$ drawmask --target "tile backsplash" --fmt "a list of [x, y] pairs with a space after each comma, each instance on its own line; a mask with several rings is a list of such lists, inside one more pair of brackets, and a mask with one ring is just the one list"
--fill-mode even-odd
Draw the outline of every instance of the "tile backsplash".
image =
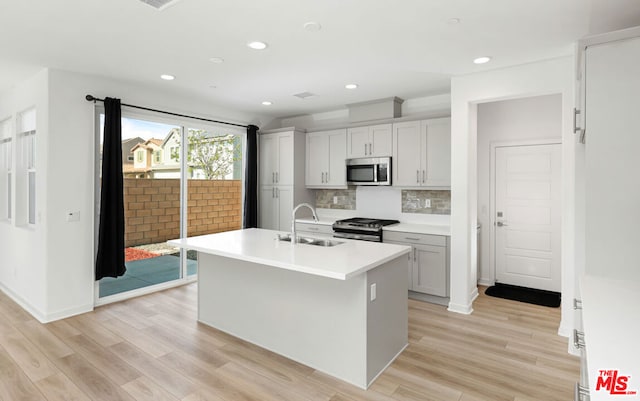
[[[432, 214], [451, 215], [451, 190], [402, 190], [402, 213]], [[427, 206], [430, 201], [430, 205], [428, 208]]]
[[333, 209], [352, 210], [356, 209], [356, 189], [322, 189], [320, 190], [316, 190], [316, 207], [319, 208]]

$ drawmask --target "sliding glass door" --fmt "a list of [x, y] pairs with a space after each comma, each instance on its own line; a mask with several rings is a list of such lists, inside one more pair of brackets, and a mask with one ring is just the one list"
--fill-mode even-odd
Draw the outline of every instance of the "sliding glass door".
[[[97, 303], [106, 303], [194, 280], [197, 276], [197, 253], [182, 251], [165, 243], [170, 239], [240, 229], [242, 222], [242, 157], [244, 132], [234, 128], [198, 126], [194, 128], [185, 122], [155, 119], [122, 113], [122, 140], [125, 218], [125, 262], [127, 269], [125, 275], [117, 278], [102, 278], [97, 285]], [[103, 142], [103, 114], [97, 112], [99, 129], [100, 156]], [[101, 157], [98, 157], [97, 199], [99, 201], [99, 192]]]

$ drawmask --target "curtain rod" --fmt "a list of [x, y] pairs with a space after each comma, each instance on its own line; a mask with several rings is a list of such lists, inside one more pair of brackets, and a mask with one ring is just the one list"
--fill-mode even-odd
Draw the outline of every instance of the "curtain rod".
[[[155, 112], [179, 117], [183, 117], [193, 119], [210, 122], [228, 125], [246, 128], [249, 126], [245, 125], [239, 124], [221, 121], [192, 116], [181, 114], [160, 110], [139, 106], [122, 103], [121, 102], [121, 106], [123, 106]], [[104, 99], [97, 98], [91, 95], [86, 95], [86, 100], [95, 102], [97, 101], [104, 102]]]

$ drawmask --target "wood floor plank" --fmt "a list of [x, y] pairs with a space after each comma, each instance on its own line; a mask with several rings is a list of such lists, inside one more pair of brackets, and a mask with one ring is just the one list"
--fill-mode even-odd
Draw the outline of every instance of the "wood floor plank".
[[138, 401], [178, 401], [178, 399], [173, 396], [147, 377], [143, 376], [123, 385], [122, 388]]
[[11, 357], [14, 361], [33, 382], [47, 377], [57, 373], [57, 369], [44, 354], [16, 329], [11, 332], [0, 334], [0, 344]]
[[59, 369], [83, 392], [89, 396], [91, 400], [112, 401], [135, 401], [131, 396], [114, 383], [100, 371], [80, 355], [74, 354], [58, 359], [55, 362]]
[[197, 387], [189, 378], [178, 371], [168, 368], [156, 359], [150, 356], [141, 350], [126, 342], [122, 342], [109, 347], [115, 354], [148, 377], [174, 396], [179, 399], [183, 398], [192, 393], [194, 393]]
[[34, 385], [20, 367], [16, 364], [5, 350], [0, 347], [0, 400], [4, 400], [11, 401], [15, 400], [36, 401], [40, 401], [45, 400], [44, 396]]
[[78, 335], [64, 340], [74, 351], [99, 370], [115, 384], [120, 385], [130, 382], [142, 376], [140, 372], [124, 361], [112, 352], [109, 347], [104, 347], [96, 343], [85, 335]]
[[560, 308], [547, 308], [485, 296], [482, 287], [471, 316], [452, 313], [442, 306], [409, 299], [409, 346], [367, 391], [361, 389], [267, 350], [197, 322], [197, 284], [192, 284], [102, 307], [94, 312], [43, 325], [31, 317], [5, 295], [0, 293], [0, 400], [89, 400], [274, 401], [535, 401], [569, 400], [579, 373], [578, 359], [567, 353], [567, 339], [557, 335], [560, 318]]
[[91, 401], [91, 399], [74, 384], [67, 376], [62, 373], [58, 373], [36, 382], [34, 383], [46, 397], [47, 401]]
[[72, 354], [74, 351], [48, 329], [46, 325], [41, 324], [33, 319], [32, 321], [17, 324], [15, 327], [43, 353], [50, 359], [57, 359]]

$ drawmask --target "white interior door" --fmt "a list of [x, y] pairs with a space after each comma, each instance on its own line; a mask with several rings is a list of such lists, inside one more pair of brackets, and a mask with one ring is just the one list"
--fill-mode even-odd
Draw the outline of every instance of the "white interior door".
[[561, 288], [560, 256], [561, 164], [561, 145], [557, 144], [543, 145], [497, 147], [495, 154], [495, 243], [496, 282], [559, 292]]

